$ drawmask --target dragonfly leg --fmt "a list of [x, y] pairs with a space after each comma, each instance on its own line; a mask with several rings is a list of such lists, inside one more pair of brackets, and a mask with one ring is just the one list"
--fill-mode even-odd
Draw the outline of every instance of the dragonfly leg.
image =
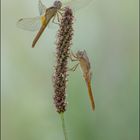
[[62, 14], [59, 10], [58, 12], [62, 17], [63, 14], [63, 12]]
[[57, 15], [55, 15], [52, 20], [53, 23], [59, 25], [61, 24], [57, 22], [55, 22], [55, 19]]
[[69, 57], [71, 61], [78, 61], [77, 57], [76, 57], [72, 51], [69, 53]]
[[65, 11], [65, 8], [61, 8], [60, 11]]
[[76, 58], [78, 61], [78, 57], [71, 51], [70, 53], [72, 57]]
[[72, 67], [73, 68], [68, 69], [68, 71], [73, 71], [74, 72], [78, 66], [79, 64], [78, 62], [77, 64]]
[[58, 22], [60, 22], [60, 18], [58, 13], [56, 14]]
[[77, 59], [73, 59], [70, 55], [69, 57], [72, 62], [75, 61], [79, 61]]

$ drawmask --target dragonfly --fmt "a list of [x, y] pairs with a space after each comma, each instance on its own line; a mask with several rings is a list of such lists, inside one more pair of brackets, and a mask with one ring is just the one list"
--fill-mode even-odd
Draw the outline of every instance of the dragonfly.
[[[61, 1], [54, 1], [53, 5], [47, 8], [41, 1], [42, 0], [38, 0], [39, 13], [40, 15], [36, 17], [30, 18], [22, 18], [17, 21], [17, 27], [18, 27], [25, 30], [32, 31], [38, 31], [38, 32], [35, 37], [32, 44], [32, 48], [34, 48], [37, 42], [47, 26], [48, 26], [49, 22], [52, 20], [53, 23], [58, 24], [59, 24], [60, 20], [60, 18], [62, 15], [65, 7], [70, 7], [75, 13], [75, 11], [84, 7], [89, 4], [92, 0], [70, 0], [62, 3]], [[54, 20], [57, 19], [57, 22]]]
[[75, 53], [77, 54], [75, 54], [72, 52], [71, 51], [70, 57], [71, 61], [78, 61], [78, 62], [75, 66], [70, 69], [70, 70], [75, 71], [79, 64], [83, 73], [83, 76], [85, 80], [88, 90], [88, 94], [90, 99], [91, 106], [93, 111], [95, 110], [95, 104], [93, 95], [91, 85], [92, 72], [91, 71], [91, 65], [89, 59], [85, 50], [84, 51], [80, 51], [80, 50]]

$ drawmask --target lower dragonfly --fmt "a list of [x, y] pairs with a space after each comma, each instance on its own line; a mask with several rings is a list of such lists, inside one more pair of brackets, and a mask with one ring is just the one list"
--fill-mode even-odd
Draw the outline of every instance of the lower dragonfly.
[[[52, 6], [48, 8], [39, 0], [38, 3], [39, 10], [40, 16], [31, 18], [23, 18], [19, 19], [17, 23], [17, 27], [18, 27], [25, 30], [32, 31], [38, 31], [38, 32], [34, 39], [32, 44], [32, 48], [34, 48], [41, 35], [45, 29], [48, 25], [51, 20], [52, 20], [53, 23], [58, 24], [59, 24], [60, 19], [60, 15], [61, 17], [63, 10], [64, 12], [64, 7], [68, 6], [74, 10], [72, 11], [76, 11], [76, 10], [86, 6], [91, 0], [70, 0], [66, 2], [56, 1], [54, 1], [53, 6]], [[58, 22], [55, 22], [56, 17]]]
[[70, 69], [70, 70], [75, 71], [79, 64], [80, 64], [81, 70], [82, 68], [83, 76], [84, 78], [88, 89], [89, 99], [90, 97], [91, 106], [93, 111], [95, 110], [95, 106], [94, 99], [91, 86], [91, 81], [92, 75], [90, 63], [89, 59], [85, 50], [83, 51], [77, 51], [77, 53], [75, 54], [71, 52], [70, 57], [71, 61], [79, 61], [75, 66]]

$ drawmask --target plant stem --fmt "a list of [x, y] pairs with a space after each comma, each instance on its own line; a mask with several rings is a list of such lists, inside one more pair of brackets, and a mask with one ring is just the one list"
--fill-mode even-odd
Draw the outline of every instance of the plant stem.
[[64, 135], [65, 139], [66, 140], [68, 140], [66, 129], [64, 117], [64, 113], [59, 114], [61, 115], [62, 125]]

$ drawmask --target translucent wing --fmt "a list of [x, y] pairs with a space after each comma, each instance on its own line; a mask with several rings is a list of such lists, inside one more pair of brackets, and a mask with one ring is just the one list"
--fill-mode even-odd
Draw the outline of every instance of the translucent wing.
[[87, 6], [90, 2], [94, 2], [96, 0], [62, 0], [64, 1], [63, 4], [64, 8], [66, 6], [68, 6], [73, 9], [74, 12], [78, 10]]
[[41, 19], [41, 17], [35, 17], [33, 18], [23, 18], [19, 19], [17, 23], [17, 27], [18, 27], [25, 30], [31, 31], [35, 31], [39, 30], [42, 24]]
[[41, 1], [42, 0], [39, 0], [38, 3], [39, 11], [40, 15], [43, 15], [45, 12], [47, 8]]

